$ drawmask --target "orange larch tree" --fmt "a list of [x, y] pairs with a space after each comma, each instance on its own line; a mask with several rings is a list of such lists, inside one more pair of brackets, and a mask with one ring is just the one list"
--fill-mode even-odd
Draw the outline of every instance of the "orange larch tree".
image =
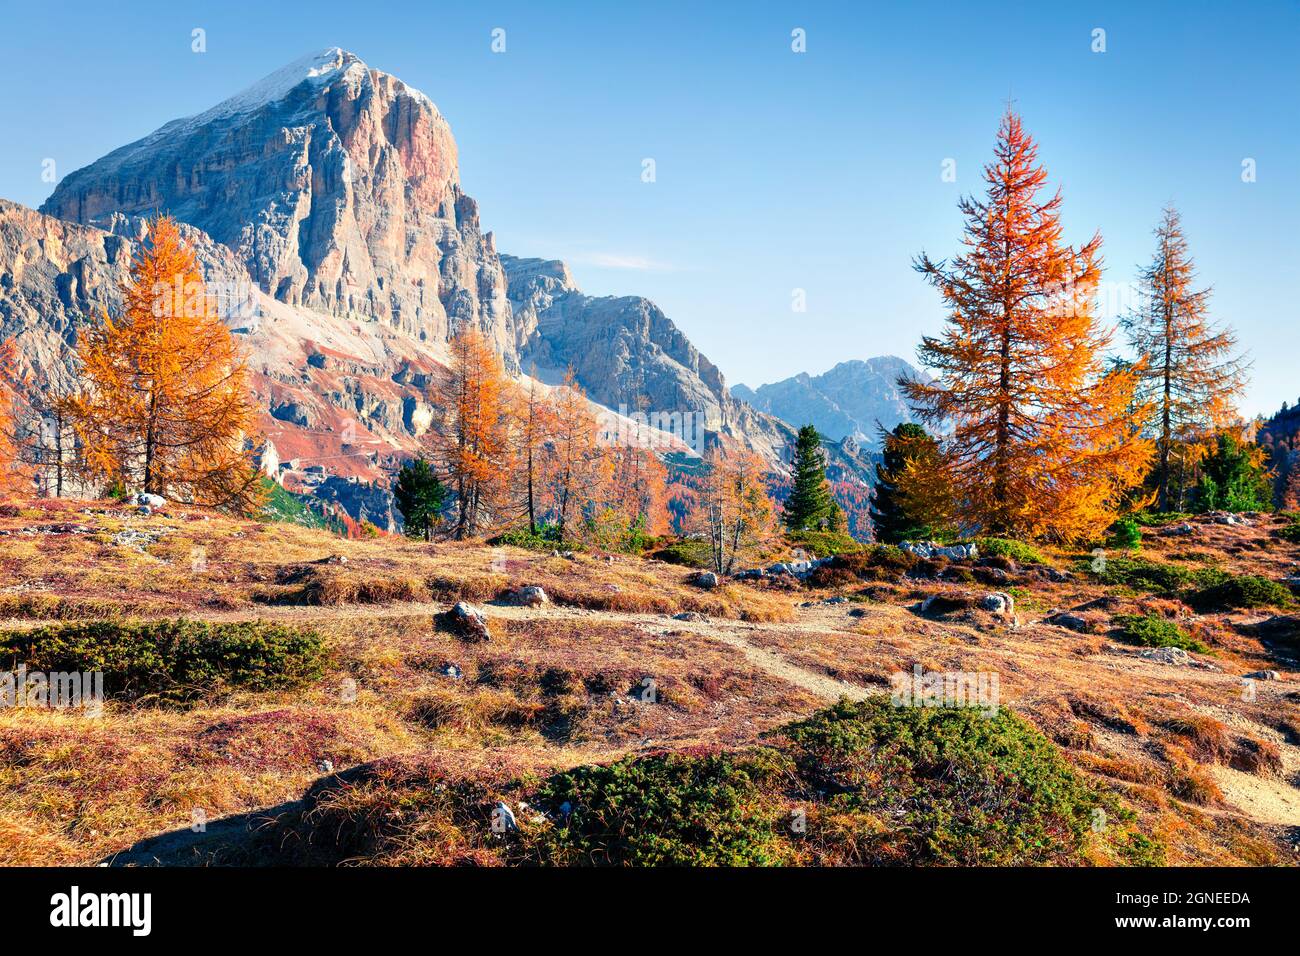
[[1236, 354], [1237, 341], [1231, 329], [1215, 329], [1207, 317], [1210, 289], [1194, 289], [1195, 273], [1177, 209], [1167, 207], [1154, 233], [1158, 242], [1154, 260], [1139, 275], [1139, 305], [1122, 321], [1131, 350], [1145, 361], [1138, 375], [1137, 397], [1152, 408], [1149, 432], [1155, 439], [1156, 465], [1151, 477], [1159, 510], [1182, 510], [1194, 480], [1193, 476], [1203, 443], [1200, 439], [1231, 423], [1235, 416], [1234, 400], [1241, 395], [1246, 383], [1246, 366]]
[[534, 368], [532, 376], [515, 390], [514, 399], [515, 475], [511, 481], [518, 504], [517, 510], [527, 519], [530, 534], [536, 534], [542, 517], [543, 493], [554, 458], [554, 450], [550, 442], [555, 429], [555, 410], [553, 402], [545, 387], [538, 382]]
[[29, 490], [29, 478], [21, 457], [19, 434], [20, 424], [18, 387], [17, 350], [15, 343], [10, 340], [0, 343], [0, 495], [16, 494]]
[[1062, 242], [1059, 191], [1047, 198], [1039, 197], [1048, 173], [1036, 160], [1036, 145], [1010, 109], [1000, 125], [994, 161], [985, 166], [986, 198], [964, 197], [959, 206], [965, 218], [965, 252], [951, 261], [934, 261], [922, 253], [915, 267], [941, 294], [949, 310], [947, 328], [941, 337], [925, 337], [918, 351], [919, 360], [936, 374], [934, 381], [899, 381], [922, 420], [940, 430], [951, 427], [943, 447], [957, 495], [958, 517], [964, 527], [994, 533], [1075, 541], [1096, 536], [1114, 519], [1126, 490], [1142, 481], [1151, 447], [1138, 433], [1141, 416], [1130, 417], [1139, 369], [1104, 369], [1110, 334], [1094, 316], [1094, 300], [1101, 269], [1099, 234], [1077, 249]]
[[669, 526], [667, 468], [651, 448], [638, 443], [614, 446], [612, 494], [615, 509], [620, 514], [630, 530], [639, 529], [643, 534], [655, 536], [667, 533]]
[[78, 491], [82, 475], [81, 451], [76, 440], [74, 421], [77, 386], [50, 374], [20, 373], [12, 362], [7, 372], [0, 370], [0, 390], [8, 389], [11, 400], [2, 404], [12, 411], [9, 427], [0, 432], [0, 443], [7, 444], [7, 451], [0, 451], [0, 457], [11, 459], [25, 486], [33, 488], [43, 497], [61, 497], [68, 491]]
[[185, 243], [174, 220], [162, 216], [150, 221], [147, 241], [140, 246], [123, 289], [124, 307], [116, 318], [105, 314], [102, 326], [91, 330], [77, 348], [83, 387], [70, 406], [91, 472], [161, 496], [238, 511], [255, 509], [262, 495], [248, 443], [255, 416], [244, 356], [208, 296], [193, 250]]
[[551, 445], [554, 451], [554, 461], [548, 481], [551, 505], [560, 540], [565, 540], [574, 535], [587, 504], [601, 500], [607, 489], [612, 473], [612, 458], [601, 445], [599, 423], [571, 368], [554, 398], [554, 413]]
[[730, 574], [739, 560], [758, 551], [773, 540], [776, 534], [775, 507], [764, 481], [766, 465], [754, 452], [738, 448], [726, 451], [714, 448], [706, 456], [707, 471], [699, 489], [693, 514], [696, 530], [703, 533], [709, 546], [711, 568], [719, 575]]
[[451, 364], [449, 373], [435, 385], [432, 401], [440, 416], [429, 433], [430, 452], [436, 467], [446, 475], [456, 495], [456, 513], [451, 535], [459, 540], [478, 534], [501, 514], [507, 497], [512, 464], [510, 386], [500, 359], [479, 329], [468, 324], [463, 326], [451, 341]]

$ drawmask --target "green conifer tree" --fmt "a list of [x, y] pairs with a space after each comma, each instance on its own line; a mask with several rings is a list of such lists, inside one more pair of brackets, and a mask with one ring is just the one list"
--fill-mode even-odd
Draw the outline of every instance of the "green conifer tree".
[[433, 530], [440, 516], [448, 495], [448, 490], [433, 472], [428, 462], [421, 457], [403, 465], [394, 484], [393, 493], [398, 508], [403, 515], [405, 533], [412, 537], [422, 537], [427, 541], [432, 539]]
[[881, 429], [883, 452], [881, 461], [876, 466], [876, 476], [870, 512], [877, 542], [894, 543], [931, 537], [936, 532], [927, 523], [908, 514], [902, 500], [899, 483], [907, 464], [927, 452], [935, 449], [935, 440], [918, 424], [905, 422], [900, 424], [891, 432]]
[[1196, 489], [1196, 503], [1199, 511], [1225, 510], [1235, 512], [1261, 510], [1270, 510], [1272, 506], [1272, 483], [1263, 465], [1263, 455], [1256, 446], [1241, 440], [1229, 433], [1221, 433], [1217, 438], [1214, 450], [1202, 464], [1201, 477]]
[[820, 437], [814, 425], [805, 425], [798, 431], [793, 464], [793, 488], [784, 505], [783, 520], [789, 531], [816, 530], [830, 523], [835, 506], [825, 472], [826, 460]]

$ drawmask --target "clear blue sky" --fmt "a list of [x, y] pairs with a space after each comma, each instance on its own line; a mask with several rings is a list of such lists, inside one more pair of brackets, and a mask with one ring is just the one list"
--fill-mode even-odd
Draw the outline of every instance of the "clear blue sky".
[[[936, 296], [909, 267], [918, 250], [949, 256], [959, 244], [958, 193], [975, 190], [1007, 97], [1013, 97], [1064, 195], [1067, 237], [1078, 243], [1099, 229], [1104, 236], [1108, 283], [1122, 287], [1151, 253], [1151, 229], [1166, 201], [1178, 205], [1216, 316], [1233, 324], [1256, 363], [1245, 412], [1266, 411], [1300, 396], [1300, 308], [1293, 288], [1300, 251], [1300, 2], [987, 3], [464, 3], [31, 3], [0, 0], [0, 60], [11, 79], [0, 105], [0, 195], [36, 207], [53, 188], [39, 176], [46, 156], [65, 174], [179, 116], [197, 113], [308, 51], [338, 44], [428, 93], [446, 116], [459, 143], [462, 179], [504, 252], [567, 259], [590, 294], [644, 294], [657, 302], [729, 378], [752, 385], [886, 352], [911, 358], [919, 335], [939, 330], [943, 314]], [[191, 53], [191, 29], [206, 29], [207, 53]], [[791, 52], [791, 29], [806, 29], [807, 53]], [[491, 30], [506, 30], [506, 53], [491, 53]], [[657, 182], [641, 182], [642, 159], [656, 160]], [[1242, 183], [1242, 159], [1256, 160], [1257, 182]], [[945, 158], [956, 159], [957, 183], [940, 181]], [[790, 309], [795, 288], [806, 289], [807, 313]], [[1097, 27], [1106, 30], [1106, 53], [1091, 52]]]

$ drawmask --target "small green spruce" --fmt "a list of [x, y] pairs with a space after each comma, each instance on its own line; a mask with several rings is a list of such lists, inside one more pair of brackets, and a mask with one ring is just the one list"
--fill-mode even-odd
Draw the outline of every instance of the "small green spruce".
[[394, 484], [393, 493], [398, 508], [403, 515], [405, 533], [409, 536], [422, 538], [427, 541], [432, 539], [433, 532], [448, 496], [447, 487], [438, 479], [426, 459], [418, 458], [403, 465]]
[[825, 471], [826, 460], [820, 437], [814, 425], [805, 425], [799, 430], [793, 464], [793, 488], [784, 505], [783, 519], [788, 530], [796, 532], [822, 529], [836, 522], [835, 512], [839, 510], [832, 498]]
[[913, 423], [901, 423], [891, 432], [882, 431], [883, 446], [882, 459], [876, 466], [876, 476], [870, 512], [877, 542], [896, 544], [908, 540], [928, 539], [937, 535], [935, 529], [907, 514], [898, 496], [898, 481], [909, 461], [935, 443], [921, 426]]
[[1249, 445], [1228, 434], [1222, 434], [1218, 438], [1214, 451], [1207, 457], [1202, 467], [1202, 475], [1196, 490], [1197, 509], [1201, 512], [1219, 510], [1236, 512], [1261, 510], [1270, 510], [1272, 506], [1272, 485], [1264, 469], [1252, 460]]

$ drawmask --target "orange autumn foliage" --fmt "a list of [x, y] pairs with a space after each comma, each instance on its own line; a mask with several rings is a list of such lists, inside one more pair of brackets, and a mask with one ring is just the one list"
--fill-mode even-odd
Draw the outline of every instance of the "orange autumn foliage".
[[553, 399], [553, 416], [550, 443], [554, 455], [548, 483], [551, 507], [561, 541], [574, 534], [587, 506], [600, 500], [612, 476], [612, 459], [601, 444], [599, 424], [571, 368]]
[[959, 206], [966, 220], [963, 253], [948, 263], [920, 255], [915, 267], [940, 292], [950, 312], [941, 337], [925, 337], [918, 351], [920, 361], [937, 375], [933, 381], [900, 381], [922, 421], [940, 430], [952, 426], [943, 447], [957, 496], [957, 515], [962, 528], [996, 534], [1075, 541], [1097, 537], [1116, 517], [1126, 490], [1143, 481], [1152, 447], [1138, 432], [1147, 410], [1133, 399], [1141, 368], [1106, 371], [1103, 364], [1111, 336], [1094, 315], [1094, 301], [1101, 270], [1099, 234], [1077, 249], [1062, 242], [1059, 191], [1046, 199], [1039, 196], [1048, 174], [1036, 161], [1036, 145], [1010, 110], [1001, 123], [993, 161], [985, 167], [986, 199], [964, 198]]
[[118, 316], [105, 315], [103, 325], [90, 330], [78, 347], [83, 387], [70, 403], [73, 417], [91, 475], [123, 482], [126, 486], [193, 503], [246, 512], [256, 508], [261, 499], [258, 475], [245, 444], [255, 420], [244, 355], [210, 302], [193, 250], [185, 243], [174, 220], [164, 216], [150, 221], [148, 241], [140, 245], [123, 288], [124, 306]]
[[10, 340], [0, 343], [0, 495], [16, 494], [28, 489], [30, 477], [26, 469], [22, 465], [18, 439], [17, 383], [19, 379], [17, 368], [17, 350], [14, 342]]
[[737, 562], [758, 552], [774, 540], [777, 532], [775, 507], [768, 493], [764, 479], [766, 465], [755, 453], [738, 447], [730, 449], [711, 449], [706, 456], [707, 471], [698, 492], [694, 513], [696, 531], [703, 534], [708, 544], [711, 569], [719, 575], [731, 574]]
[[639, 528], [645, 535], [658, 536], [667, 533], [670, 527], [667, 483], [668, 469], [651, 448], [634, 445], [615, 446], [612, 452], [614, 457], [612, 485], [610, 495], [612, 509], [623, 518], [629, 528]]
[[1138, 396], [1152, 408], [1149, 430], [1155, 441], [1157, 460], [1152, 478], [1159, 510], [1181, 510], [1187, 506], [1197, 467], [1213, 440], [1213, 432], [1230, 424], [1235, 418], [1234, 400], [1241, 396], [1246, 384], [1246, 365], [1236, 355], [1236, 335], [1228, 328], [1214, 328], [1208, 317], [1209, 289], [1194, 289], [1195, 272], [1177, 210], [1168, 206], [1156, 231], [1157, 249], [1152, 263], [1142, 272], [1139, 281], [1140, 304], [1123, 322], [1131, 349], [1146, 360], [1138, 376]]
[[465, 324], [452, 339], [450, 373], [435, 385], [432, 401], [441, 418], [429, 434], [430, 452], [436, 468], [446, 476], [456, 495], [456, 511], [451, 534], [458, 539], [474, 536], [499, 518], [506, 505], [512, 466], [510, 385], [499, 357], [478, 329]]
[[553, 457], [550, 439], [555, 427], [555, 410], [553, 401], [543, 385], [538, 382], [535, 370], [526, 383], [516, 389], [514, 396], [514, 415], [516, 422], [514, 433], [515, 448], [514, 461], [516, 473], [511, 482], [515, 490], [516, 512], [527, 520], [529, 532], [536, 535], [543, 513], [543, 494]]

